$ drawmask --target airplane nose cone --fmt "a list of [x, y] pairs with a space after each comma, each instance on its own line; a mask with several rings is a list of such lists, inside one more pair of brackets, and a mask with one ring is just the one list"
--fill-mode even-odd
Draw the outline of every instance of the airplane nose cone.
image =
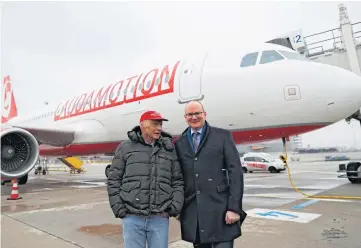
[[345, 118], [359, 110], [361, 107], [361, 77], [350, 71], [337, 67], [331, 66], [328, 71], [329, 75], [325, 76], [329, 78], [328, 82], [329, 86], [327, 101], [327, 110], [331, 113], [333, 113], [338, 116], [344, 116]]
[[354, 73], [349, 73], [349, 82], [350, 86], [349, 87], [349, 91], [352, 91], [352, 93], [350, 93], [351, 96], [355, 101], [359, 109], [360, 107], [361, 109], [361, 76], [359, 76]]

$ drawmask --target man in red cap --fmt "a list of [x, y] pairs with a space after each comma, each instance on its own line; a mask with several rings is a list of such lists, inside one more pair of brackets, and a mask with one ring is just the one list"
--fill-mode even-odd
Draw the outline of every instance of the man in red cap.
[[115, 217], [123, 219], [123, 236], [125, 248], [146, 248], [146, 242], [149, 248], [168, 248], [168, 240], [169, 217], [174, 217], [178, 215], [182, 208], [184, 200], [183, 177], [176, 153], [172, 143], [172, 136], [162, 130], [163, 121], [169, 121], [155, 111], [146, 111], [140, 118], [140, 124], [127, 133], [129, 139], [121, 143], [116, 150], [112, 163], [108, 177], [108, 183], [107, 187], [110, 205]]
[[168, 119], [163, 118], [158, 112], [154, 111], [148, 111], [144, 113], [143, 113], [140, 118], [140, 129], [141, 129], [144, 140], [149, 144], [154, 144], [155, 141], [159, 139], [162, 131], [162, 125], [163, 121], [168, 121]]

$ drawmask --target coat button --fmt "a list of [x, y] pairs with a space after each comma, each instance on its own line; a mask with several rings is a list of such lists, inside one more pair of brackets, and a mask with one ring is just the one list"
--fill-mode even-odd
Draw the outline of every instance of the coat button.
[[197, 177], [200, 175], [197, 173], [196, 176]]
[[197, 191], [197, 194], [200, 194], [200, 191]]
[[204, 231], [202, 228], [201, 232], [205, 232]]
[[193, 159], [197, 161], [199, 159], [196, 157]]

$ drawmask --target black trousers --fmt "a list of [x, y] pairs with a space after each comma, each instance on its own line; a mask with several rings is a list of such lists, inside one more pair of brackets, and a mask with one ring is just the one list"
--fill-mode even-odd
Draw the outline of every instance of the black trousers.
[[205, 243], [201, 244], [200, 242], [199, 229], [198, 222], [197, 224], [196, 235], [196, 239], [194, 243], [193, 242], [193, 247], [196, 248], [233, 248], [234, 244], [234, 241], [221, 242], [211, 243]]

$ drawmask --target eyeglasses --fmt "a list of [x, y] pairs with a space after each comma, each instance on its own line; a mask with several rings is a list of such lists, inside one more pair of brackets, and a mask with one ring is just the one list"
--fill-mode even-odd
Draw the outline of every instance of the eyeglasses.
[[196, 112], [194, 113], [189, 113], [185, 114], [185, 117], [190, 118], [194, 117], [192, 116], [199, 117], [205, 112]]

